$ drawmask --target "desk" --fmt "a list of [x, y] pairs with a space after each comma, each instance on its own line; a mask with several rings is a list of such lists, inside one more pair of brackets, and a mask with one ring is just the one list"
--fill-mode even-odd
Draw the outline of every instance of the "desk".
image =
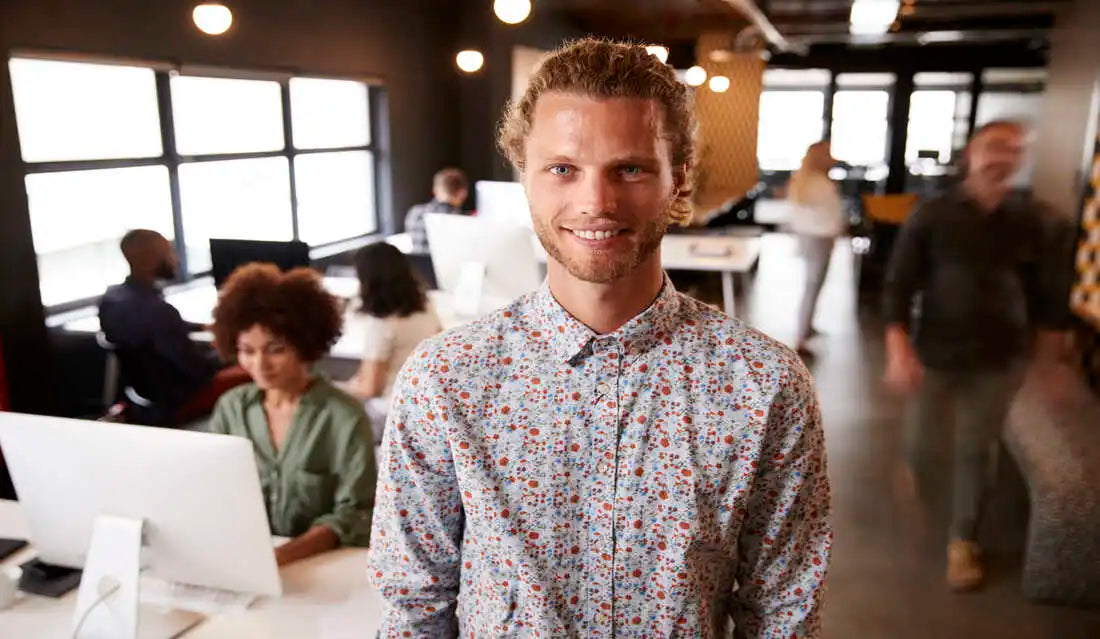
[[734, 275], [743, 275], [752, 269], [759, 256], [760, 248], [760, 238], [741, 236], [718, 236], [666, 235], [662, 242], [661, 249], [661, 257], [664, 268], [672, 270], [715, 272], [721, 273], [723, 294], [723, 311], [732, 318], [735, 314]]
[[[305, 637], [324, 639], [345, 639], [374, 636], [378, 626], [380, 600], [376, 590], [367, 583], [366, 549], [341, 549], [302, 561], [280, 569], [285, 594], [279, 599], [260, 599], [247, 610], [224, 613], [210, 617], [183, 635], [188, 639], [299, 639]], [[0, 637], [45, 639], [68, 638], [76, 599], [76, 590], [57, 600], [23, 593], [12, 607], [0, 612]], [[28, 538], [28, 529], [18, 503], [0, 500], [0, 536]], [[34, 557], [34, 550], [26, 548], [5, 560], [2, 565], [17, 565]]]
[[[164, 298], [178, 310], [183, 318], [188, 321], [203, 324], [211, 323], [213, 310], [217, 302], [217, 292], [211, 278], [203, 278], [191, 284], [167, 291]], [[361, 360], [365, 336], [355, 328], [357, 324], [346, 315], [344, 333], [330, 351], [329, 358], [339, 360]], [[436, 310], [444, 329], [457, 327], [477, 318], [458, 314], [454, 309], [453, 297], [441, 291], [429, 291], [429, 298]], [[59, 325], [69, 332], [94, 334], [100, 331], [98, 314], [94, 308], [88, 308], [74, 315], [65, 315], [52, 321], [50, 325]], [[325, 288], [333, 295], [344, 300], [350, 300], [358, 294], [359, 283], [357, 278], [326, 276], [323, 280]], [[488, 297], [481, 299], [478, 316], [483, 315], [507, 304], [510, 300]], [[194, 334], [196, 340], [210, 342], [213, 335], [204, 332]]]

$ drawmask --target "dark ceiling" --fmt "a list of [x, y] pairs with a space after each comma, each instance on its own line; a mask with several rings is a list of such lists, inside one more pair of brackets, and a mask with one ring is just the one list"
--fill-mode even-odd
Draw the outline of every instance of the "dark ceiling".
[[[756, 0], [755, 4], [783, 38], [795, 49], [804, 53], [816, 48], [950, 46], [986, 45], [1035, 51], [1046, 49], [1056, 13], [1073, 0], [904, 0], [902, 12], [892, 32], [881, 37], [860, 39], [849, 35], [849, 14], [853, 0]], [[701, 33], [716, 31], [738, 32], [751, 24], [745, 14], [734, 7], [740, 0], [549, 0], [534, 0], [535, 10], [559, 13], [590, 33], [666, 44], [675, 51], [687, 49]], [[781, 48], [773, 44], [770, 48], [777, 52]]]

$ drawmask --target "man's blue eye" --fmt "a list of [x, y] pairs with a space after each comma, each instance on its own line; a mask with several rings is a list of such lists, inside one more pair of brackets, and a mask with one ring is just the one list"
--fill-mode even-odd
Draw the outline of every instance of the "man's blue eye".
[[641, 167], [635, 166], [626, 166], [621, 168], [621, 172], [628, 177], [632, 177], [640, 175], [642, 171]]
[[568, 176], [571, 172], [571, 167], [564, 165], [555, 165], [550, 167], [550, 171], [553, 175], [562, 176]]

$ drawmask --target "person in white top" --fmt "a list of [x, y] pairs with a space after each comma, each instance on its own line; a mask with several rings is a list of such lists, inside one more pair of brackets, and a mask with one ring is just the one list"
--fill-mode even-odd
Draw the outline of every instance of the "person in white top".
[[423, 340], [442, 331], [442, 326], [407, 258], [396, 247], [380, 241], [360, 249], [355, 256], [355, 265], [360, 284], [360, 299], [349, 322], [352, 330], [361, 335], [364, 341], [363, 357], [359, 370], [345, 385], [345, 390], [365, 401], [376, 445], [381, 442], [394, 381], [405, 361]]
[[787, 197], [791, 205], [790, 229], [799, 237], [806, 266], [806, 282], [798, 318], [796, 347], [799, 353], [808, 353], [807, 342], [815, 333], [812, 322], [817, 300], [825, 278], [836, 238], [845, 232], [846, 222], [842, 200], [837, 187], [827, 174], [829, 169], [835, 164], [828, 141], [820, 141], [810, 146], [802, 162], [800, 169], [793, 174], [788, 184]]

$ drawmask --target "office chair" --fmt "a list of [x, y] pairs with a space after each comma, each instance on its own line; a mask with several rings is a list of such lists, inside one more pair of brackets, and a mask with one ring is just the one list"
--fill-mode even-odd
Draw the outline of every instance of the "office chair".
[[96, 343], [105, 353], [105, 361], [104, 378], [101, 398], [105, 413], [100, 419], [104, 421], [128, 421], [139, 419], [139, 415], [148, 415], [154, 411], [154, 405], [152, 401], [141, 396], [132, 386], [123, 385], [123, 400], [119, 402], [119, 387], [122, 382], [122, 369], [118, 351], [118, 346], [109, 340], [102, 330], [96, 333]]

